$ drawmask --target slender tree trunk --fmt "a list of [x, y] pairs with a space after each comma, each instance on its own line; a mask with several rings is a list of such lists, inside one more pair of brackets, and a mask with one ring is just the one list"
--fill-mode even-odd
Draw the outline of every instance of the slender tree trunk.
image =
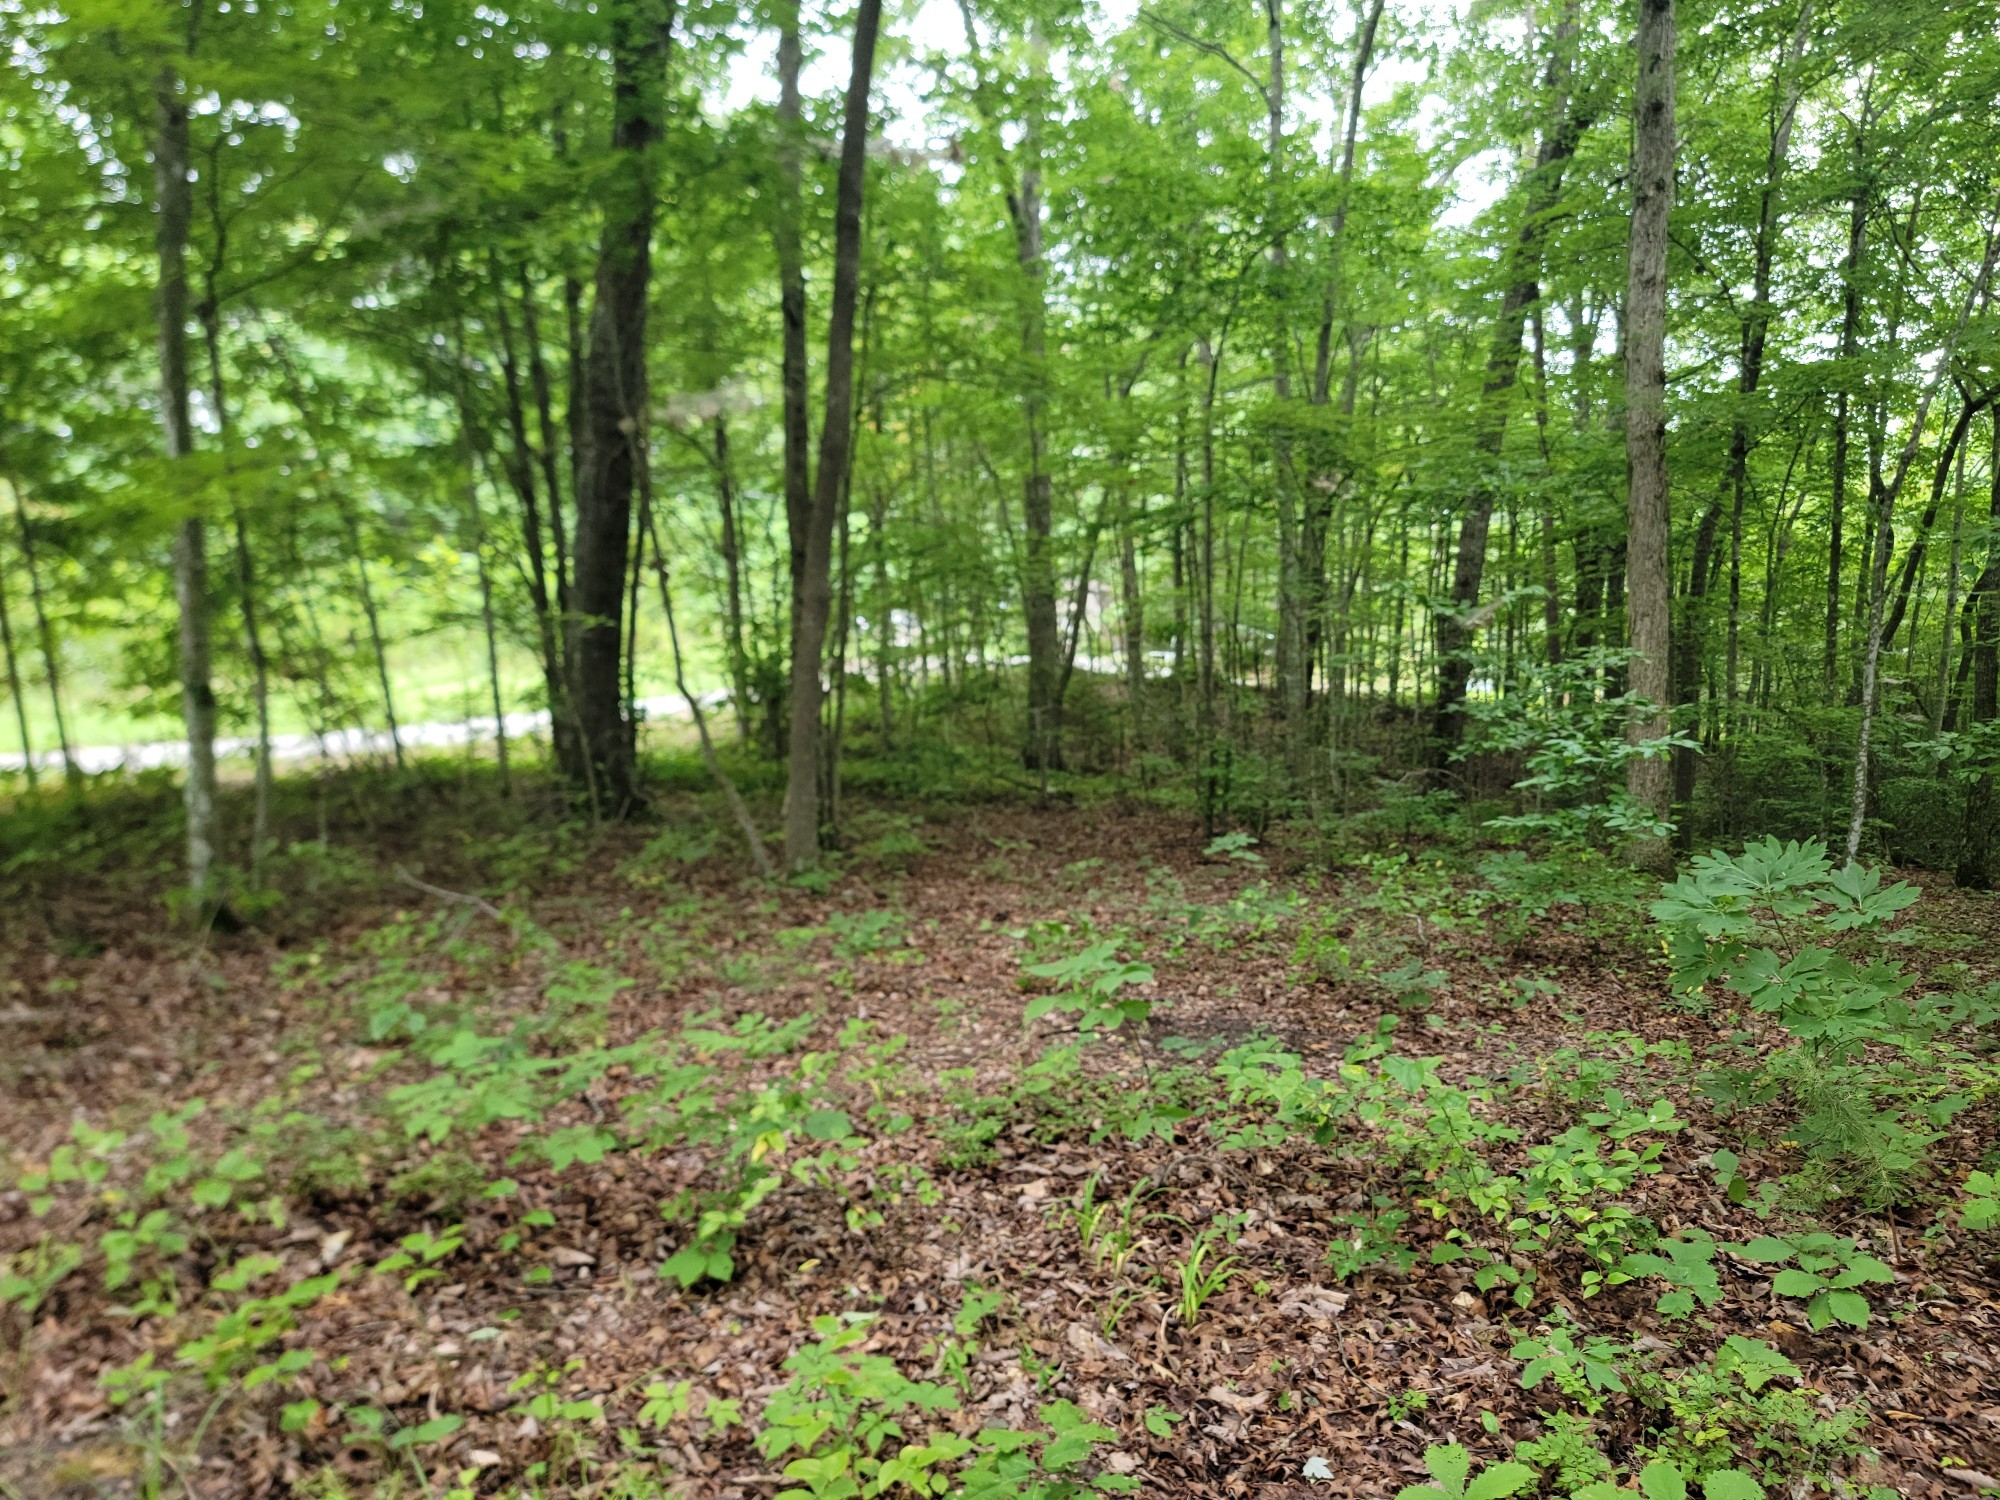
[[497, 763], [503, 797], [511, 797], [511, 772], [498, 644], [498, 635], [486, 546], [485, 526], [478, 493], [472, 433], [461, 424], [460, 437], [461, 461], [464, 471], [464, 492], [480, 595], [482, 631], [486, 650], [491, 704], [495, 726]]
[[802, 613], [807, 544], [812, 522], [812, 489], [807, 332], [808, 306], [804, 279], [802, 237], [802, 109], [800, 83], [802, 57], [798, 0], [779, 0], [777, 194], [773, 232], [778, 263], [781, 323], [782, 473], [787, 523], [790, 594], [789, 628], [792, 656], [797, 654], [797, 632]]
[[0, 568], [0, 652], [4, 653], [7, 676], [22, 750], [24, 775], [30, 793], [39, 792], [39, 778], [35, 755], [27, 718], [26, 698], [21, 677], [5, 589], [5, 570]]
[[1272, 377], [1276, 424], [1273, 447], [1277, 509], [1278, 586], [1275, 655], [1276, 696], [1287, 763], [1295, 777], [1304, 775], [1309, 741], [1305, 619], [1307, 614], [1292, 437], [1289, 428], [1292, 395], [1291, 340], [1287, 308], [1288, 254], [1283, 195], [1286, 84], [1283, 0], [1264, 0], [1268, 73], [1263, 89], [1266, 106], [1266, 232], [1272, 306]]
[[1466, 500], [1452, 579], [1450, 609], [1438, 614], [1438, 691], [1432, 715], [1433, 765], [1440, 769], [1448, 764], [1462, 739], [1475, 633], [1489, 616], [1478, 604], [1496, 495], [1490, 472], [1501, 456], [1530, 311], [1539, 302], [1541, 258], [1548, 218], [1559, 200], [1563, 177], [1587, 121], [1570, 107], [1571, 52], [1576, 36], [1576, 9], [1571, 5], [1552, 36], [1544, 83], [1553, 123], [1542, 135], [1528, 182], [1523, 221], [1509, 253], [1506, 288], [1494, 332], [1475, 426], [1474, 459], [1481, 469]]
[[573, 609], [568, 623], [572, 705], [589, 775], [582, 778], [599, 801], [598, 814], [622, 819], [635, 803], [634, 727], [626, 710], [621, 671], [626, 647], [622, 626], [631, 547], [636, 453], [649, 437], [636, 429], [646, 410], [646, 330], [652, 235], [656, 209], [656, 149], [665, 129], [665, 78], [676, 0], [610, 0], [610, 45], [613, 73], [612, 167], [600, 181], [604, 214], [586, 359], [582, 457], [578, 467], [575, 501]]
[[[1990, 479], [1989, 524], [1985, 564], [1966, 604], [1975, 625], [1967, 657], [1970, 674], [1970, 692], [1966, 715], [1969, 727], [1988, 724], [2000, 717], [2000, 415], [1995, 416], [1989, 462]], [[1990, 890], [1993, 882], [1991, 851], [1993, 828], [1994, 777], [1991, 768], [1981, 768], [1967, 789], [1956, 879], [1961, 888]]]
[[48, 616], [32, 529], [26, 512], [23, 487], [17, 476], [6, 480], [12, 493], [22, 555], [29, 582], [30, 598], [50, 701], [50, 705], [66, 782], [73, 789], [80, 783], [81, 775], [67, 730], [62, 698], [60, 662], [52, 624]]
[[727, 650], [739, 744], [748, 745], [750, 738], [750, 703], [748, 661], [744, 640], [744, 615], [742, 577], [742, 549], [737, 518], [733, 468], [726, 417], [718, 411], [712, 425], [725, 579], [725, 625]]
[[1996, 200], [1993, 220], [1989, 223], [1981, 266], [1912, 417], [1905, 442], [1892, 477], [1880, 485], [1874, 511], [1875, 542], [1869, 581], [1869, 623], [1861, 676], [1861, 716], [1853, 774], [1853, 794], [1846, 845], [1846, 859], [1851, 866], [1857, 859], [1865, 828], [1869, 786], [1869, 757], [1879, 689], [1879, 662], [1884, 641], [1888, 567], [1893, 540], [1890, 528], [1896, 501], [1919, 451], [1931, 405], [1950, 368], [1957, 346], [1976, 306], [1985, 298], [2000, 248], [2000, 200]]
[[[1629, 686], [1646, 706], [1632, 715], [1628, 736], [1635, 750], [1670, 733], [1671, 653], [1670, 520], [1666, 448], [1665, 349], [1668, 229], [1674, 193], [1676, 16], [1674, 0], [1639, 0], [1633, 158], [1634, 195], [1628, 257], [1626, 373], [1626, 422], [1628, 485], [1627, 591], [1632, 661]], [[1670, 815], [1672, 768], [1665, 755], [1639, 753], [1628, 761], [1627, 792], [1642, 812], [1664, 825]], [[1672, 852], [1663, 836], [1642, 834], [1632, 839], [1627, 855], [1637, 867], [1665, 875], [1672, 867]]]
[[[1731, 704], [1735, 702], [1740, 591], [1740, 541], [1752, 434], [1748, 406], [1760, 387], [1771, 308], [1770, 289], [1781, 212], [1780, 189], [1788, 163], [1790, 141], [1802, 88], [1799, 64], [1811, 30], [1813, 0], [1802, 0], [1797, 22], [1774, 71], [1767, 156], [1753, 251], [1752, 298], [1742, 317], [1739, 338], [1737, 401], [1722, 489], [1730, 504], [1729, 559], [1729, 613], [1725, 694]], [[1710, 592], [1711, 554], [1723, 504], [1719, 498], [1703, 516], [1689, 579], [1674, 676], [1677, 703], [1685, 707], [1697, 702], [1703, 649], [1707, 636], [1707, 600]], [[1678, 845], [1684, 850], [1692, 846], [1692, 805], [1699, 751], [1683, 746], [1674, 752], [1674, 797], [1679, 810]]]
[[1017, 258], [1022, 278], [1022, 351], [1026, 389], [1024, 412], [1029, 460], [1023, 482], [1024, 557], [1023, 584], [1028, 650], [1028, 725], [1026, 763], [1046, 781], [1048, 773], [1061, 767], [1059, 638], [1055, 593], [1052, 479], [1046, 468], [1045, 438], [1046, 320], [1039, 121], [1030, 117], [1023, 147], [1026, 161], [1010, 203], [1017, 239]]
[[832, 533], [847, 474], [853, 435], [854, 330], [858, 303], [869, 106], [874, 56], [881, 13], [881, 0], [858, 0], [836, 191], [834, 274], [830, 304], [824, 405], [791, 673], [784, 863], [794, 873], [817, 862], [819, 847], [818, 767], [822, 694], [821, 660], [831, 603]]
[[1927, 558], [1929, 537], [1949, 486], [1952, 466], [1961, 451], [1974, 418], [1991, 403], [1984, 399], [1968, 397], [1964, 402], [1935, 464], [1930, 494], [1912, 538], [1912, 543], [1899, 572], [1895, 601], [1884, 624], [1884, 648], [1888, 648], [1896, 638], [1910, 605], [1919, 575]]
[[1126, 675], [1127, 697], [1135, 744], [1143, 744], [1146, 688], [1144, 598], [1135, 533], [1143, 519], [1143, 498], [1138, 516], [1134, 511], [1134, 484], [1130, 474], [1121, 463], [1115, 482], [1119, 489], [1120, 604]]
[[1843, 312], [1839, 356], [1842, 368], [1835, 404], [1826, 612], [1823, 657], [1823, 699], [1831, 708], [1839, 690], [1840, 625], [1844, 530], [1849, 472], [1851, 366], [1858, 352], [1861, 310], [1859, 271], [1865, 247], [1872, 178], [1866, 167], [1866, 133], [1870, 124], [1874, 75], [1872, 67], [1864, 87], [1861, 116], [1855, 135], [1855, 186], [1850, 202], [1848, 247], [1843, 267]]
[[391, 742], [393, 763], [399, 772], [405, 770], [405, 759], [400, 737], [400, 724], [395, 705], [391, 676], [386, 657], [386, 643], [358, 516], [350, 500], [343, 494], [338, 505], [354, 558], [361, 599]]
[[[878, 476], [870, 484], [869, 539], [874, 597], [871, 609], [875, 638], [877, 702], [880, 735], [884, 751], [893, 745], [893, 620], [887, 563], [887, 493]], [[878, 405], [875, 431], [881, 433], [881, 414]]]
[[1957, 459], [1951, 539], [1946, 594], [1942, 616], [1941, 640], [1932, 719], [1933, 733], [1941, 732], [1945, 721], [1948, 690], [1952, 675], [1954, 635], [1959, 609], [1959, 598], [1962, 579], [1966, 467], [1966, 449], [1969, 444], [1960, 447]]
[[676, 686], [688, 708], [706, 768], [724, 795], [725, 801], [744, 838], [761, 876], [768, 880], [776, 877], [775, 869], [756, 825], [734, 782], [723, 767], [715, 749], [701, 702], [688, 686], [671, 593], [670, 573], [655, 525], [651, 473], [647, 450], [638, 446], [635, 433], [634, 463], [640, 492], [640, 547], [650, 544], [652, 564], [668, 629]]
[[[167, 458], [179, 469], [193, 450], [186, 337], [189, 303], [186, 255], [192, 216], [192, 197], [189, 173], [189, 115], [176, 71], [163, 67], [155, 83], [155, 169], [159, 355], [162, 423]], [[213, 905], [213, 868], [218, 840], [214, 744], [217, 714], [211, 679], [210, 613], [205, 523], [196, 510], [179, 523], [173, 548], [182, 711], [188, 747], [188, 765], [184, 788], [189, 886], [203, 912]]]
[[237, 579], [247, 652], [252, 668], [252, 688], [257, 731], [250, 866], [251, 884], [260, 887], [264, 857], [269, 839], [269, 815], [272, 774], [268, 664], [261, 636], [254, 569], [247, 520], [235, 491], [234, 454], [230, 444], [230, 416], [222, 364], [218, 275], [226, 243], [226, 226], [218, 199], [220, 172], [211, 171], [209, 184], [214, 240], [199, 317], [203, 332], [209, 375], [209, 394], [228, 479]]
[[519, 270], [519, 289], [523, 314], [523, 335], [527, 350], [531, 387], [535, 402], [540, 440], [538, 454], [547, 499], [556, 597], [560, 607], [566, 607], [569, 571], [562, 488], [558, 478], [563, 466], [558, 459], [564, 445], [556, 424], [551, 378], [541, 339], [538, 300], [528, 265], [524, 261]]

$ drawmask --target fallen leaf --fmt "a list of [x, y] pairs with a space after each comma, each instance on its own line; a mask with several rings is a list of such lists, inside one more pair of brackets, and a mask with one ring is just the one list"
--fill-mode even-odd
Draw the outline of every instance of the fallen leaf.
[[1231, 1391], [1225, 1387], [1218, 1385], [1210, 1388], [1206, 1395], [1209, 1399], [1240, 1414], [1246, 1414], [1260, 1409], [1269, 1403], [1270, 1392], [1266, 1390], [1247, 1394]]

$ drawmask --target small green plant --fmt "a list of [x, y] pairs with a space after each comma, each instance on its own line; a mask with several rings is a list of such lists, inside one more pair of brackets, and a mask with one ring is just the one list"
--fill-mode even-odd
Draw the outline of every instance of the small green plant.
[[1865, 1254], [1855, 1242], [1819, 1231], [1786, 1237], [1763, 1236], [1735, 1249], [1747, 1260], [1782, 1266], [1788, 1261], [1796, 1262], [1774, 1274], [1772, 1288], [1778, 1295], [1805, 1300], [1808, 1325], [1817, 1333], [1837, 1320], [1859, 1329], [1867, 1325], [1871, 1311], [1866, 1295], [1857, 1289], [1867, 1284], [1894, 1283], [1894, 1270], [1878, 1258]]
[[1056, 982], [1056, 993], [1035, 997], [1026, 1007], [1025, 1018], [1030, 1021], [1055, 1011], [1075, 1015], [1078, 1032], [1115, 1029], [1126, 1022], [1143, 1023], [1150, 1017], [1153, 1001], [1141, 995], [1120, 993], [1151, 983], [1155, 974], [1149, 965], [1121, 959], [1117, 941], [1099, 941], [1066, 959], [1028, 965], [1026, 973]]
[[1609, 1396], [1627, 1390], [1623, 1366], [1630, 1353], [1629, 1348], [1601, 1335], [1578, 1336], [1580, 1332], [1567, 1323], [1556, 1323], [1541, 1335], [1522, 1338], [1511, 1348], [1512, 1358], [1526, 1361], [1519, 1380], [1524, 1389], [1534, 1389], [1546, 1379], [1588, 1414], [1600, 1412]]
[[1484, 1468], [1475, 1478], [1472, 1474], [1472, 1458], [1468, 1450], [1457, 1444], [1427, 1447], [1423, 1463], [1435, 1482], [1428, 1485], [1405, 1486], [1397, 1492], [1397, 1500], [1500, 1500], [1520, 1493], [1535, 1482], [1535, 1472], [1522, 1463], [1505, 1462]]
[[1150, 1216], [1143, 1212], [1143, 1202], [1152, 1190], [1149, 1179], [1142, 1179], [1119, 1200], [1096, 1198], [1098, 1176], [1093, 1172], [1073, 1202], [1062, 1210], [1076, 1227], [1082, 1247], [1095, 1268], [1121, 1275], [1137, 1246], [1141, 1228]]
[[1373, 1201], [1374, 1212], [1349, 1212], [1338, 1215], [1336, 1221], [1346, 1229], [1331, 1242], [1324, 1259], [1340, 1281], [1348, 1280], [1366, 1269], [1385, 1264], [1404, 1275], [1415, 1265], [1419, 1251], [1398, 1241], [1399, 1232], [1410, 1216], [1407, 1210], [1389, 1206], [1395, 1201], [1385, 1194], [1377, 1194]]
[[1183, 1326], [1191, 1328], [1197, 1323], [1204, 1305], [1224, 1289], [1232, 1279], [1247, 1272], [1237, 1256], [1224, 1256], [1217, 1260], [1219, 1226], [1209, 1226], [1196, 1235], [1185, 1258], [1175, 1264], [1178, 1289], [1176, 1312]]
[[901, 913], [883, 909], [876, 909], [853, 914], [835, 913], [828, 918], [827, 926], [833, 937], [833, 950], [836, 958], [849, 962], [895, 950], [903, 945], [907, 921]]
[[1398, 1423], [1405, 1421], [1413, 1414], [1428, 1410], [1430, 1403], [1429, 1393], [1421, 1388], [1411, 1388], [1391, 1395], [1384, 1406], [1385, 1414], [1391, 1422]]
[[1245, 831], [1234, 831], [1213, 837], [1204, 848], [1204, 857], [1211, 859], [1226, 859], [1255, 864], [1263, 864], [1263, 857], [1256, 853], [1254, 846], [1259, 842], [1255, 836]]
[[1961, 1208], [1960, 1227], [1969, 1231], [1980, 1231], [2000, 1227], [2000, 1181], [1994, 1174], [1983, 1171], [1970, 1172], [1964, 1187], [1965, 1200]]
[[904, 1420], [956, 1411], [960, 1400], [953, 1386], [907, 1380], [888, 1357], [866, 1354], [859, 1346], [870, 1336], [870, 1317], [850, 1315], [814, 1319], [815, 1339], [784, 1362], [793, 1378], [769, 1399], [755, 1444], [768, 1460], [788, 1458], [783, 1473], [795, 1486], [779, 1492], [778, 1500], [840, 1500], [887, 1495], [905, 1489], [917, 1496], [941, 1495], [956, 1485], [967, 1500], [1069, 1500], [1091, 1493], [1133, 1488], [1133, 1480], [1113, 1475], [1085, 1478], [1074, 1472], [1113, 1431], [1090, 1423], [1070, 1401], [1042, 1405], [1038, 1414], [1047, 1431], [982, 1430], [975, 1440], [943, 1427], [916, 1437], [905, 1430]]
[[1719, 1067], [1702, 1085], [1723, 1106], [1760, 1105], [1785, 1098], [1793, 1109], [1792, 1133], [1835, 1192], [1855, 1191], [1875, 1207], [1901, 1199], [1924, 1162], [1926, 1150], [1953, 1113], [1970, 1105], [1971, 1095], [1953, 1086], [1958, 1060], [1938, 1052], [1937, 1037], [1951, 1023], [1924, 1003], [1906, 1000], [1914, 976], [1880, 956], [1884, 928], [1921, 896], [1909, 883], [1884, 884], [1880, 870], [1855, 864], [1836, 869], [1823, 844], [1764, 839], [1732, 857], [1719, 851], [1698, 859], [1651, 905], [1674, 965], [1672, 987], [1695, 1008], [1713, 1004], [1711, 989], [1733, 995], [1772, 1019], [1793, 1039], [1750, 1069]]
[[0, 1258], [0, 1305], [17, 1307], [26, 1325], [54, 1289], [81, 1265], [83, 1257], [82, 1247], [43, 1236], [32, 1248]]

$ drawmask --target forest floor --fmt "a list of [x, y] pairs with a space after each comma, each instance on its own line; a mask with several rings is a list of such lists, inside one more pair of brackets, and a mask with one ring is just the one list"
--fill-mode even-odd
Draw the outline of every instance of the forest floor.
[[[1714, 1155], [1728, 1145], [1751, 1184], [1797, 1170], [1799, 1149], [1750, 1113], [1722, 1121], [1691, 1084], [1730, 1028], [1671, 1003], [1638, 888], [1601, 869], [1555, 899], [1498, 901], [1478, 855], [1380, 831], [1338, 856], [1273, 840], [1205, 856], [1186, 819], [1143, 809], [987, 807], [876, 817], [876, 836], [824, 891], [757, 885], [718, 836], [652, 829], [534, 835], [398, 850], [438, 891], [484, 889], [478, 904], [377, 878], [319, 903], [312, 933], [275, 918], [192, 948], [165, 935], [160, 908], [85, 885], [57, 895], [0, 967], [0, 1139], [30, 1173], [69, 1153], [71, 1181], [0, 1193], [0, 1249], [30, 1281], [73, 1244], [82, 1264], [0, 1310], [0, 1494], [22, 1500], [159, 1491], [198, 1497], [507, 1493], [769, 1497], [790, 1458], [755, 1440], [817, 1318], [868, 1313], [863, 1347], [905, 1378], [959, 1388], [906, 1428], [1037, 1429], [1064, 1400], [1102, 1429], [1079, 1473], [1130, 1476], [1147, 1495], [1380, 1496], [1423, 1478], [1426, 1447], [1458, 1441], [1487, 1463], [1553, 1431], [1588, 1432], [1610, 1460], [1712, 1421], [1764, 1461], [1920, 1496], [1976, 1495], [2000, 1469], [2000, 1282], [1990, 1236], [1937, 1232], [1931, 1207], [1888, 1218], [1836, 1203], [1820, 1220], [1895, 1267], [1866, 1327], [1812, 1330], [1763, 1265], [1724, 1253], [1714, 1303], [1673, 1321], [1639, 1281], [1582, 1296], [1578, 1257], [1558, 1239], [1524, 1299], [1431, 1252], [1479, 1216], [1420, 1204], [1430, 1186], [1366, 1134], [1318, 1140], [1229, 1101], [1213, 1070], [1230, 1049], [1264, 1037], [1323, 1079], [1387, 1053], [1439, 1059], [1432, 1084], [1457, 1090], [1499, 1167], [1582, 1122], [1610, 1086], [1638, 1107], [1671, 1100], [1680, 1122], [1619, 1201], [1669, 1231], [1740, 1243], [1792, 1221], [1729, 1200]], [[1762, 1415], [1666, 1411], [1656, 1370], [1703, 1360], [1733, 1334], [1766, 1342], [1793, 1362], [1801, 1404]], [[1024, 1022], [1024, 1006], [1062, 983], [1024, 973], [1106, 941], [1152, 970], [1106, 992], [1134, 1008], [1119, 1030], [1079, 1044], [1073, 1009]], [[1917, 958], [1996, 977], [2000, 902], [1942, 889], [1905, 917]], [[1620, 1341], [1628, 1376], [1611, 1388], [1524, 1387], [1519, 1341], [1567, 1324]], [[461, 1055], [441, 1103], [419, 1058], [447, 1033], [525, 1036], [518, 1053], [589, 1058], [562, 1089], [534, 1071], [512, 1110], [509, 1078]], [[661, 1212], [689, 1189], [740, 1215], [726, 1282], [661, 1274], [695, 1229]], [[640, 1039], [678, 1036], [709, 1131], [636, 1139], [661, 1080]], [[1992, 1137], [1991, 1099], [1956, 1120], [1935, 1151], [1955, 1180]], [[173, 1180], [180, 1237], [103, 1244]], [[262, 1276], [312, 1293], [244, 1302]], [[1851, 1436], [1831, 1414], [1859, 1401], [1872, 1418]], [[777, 1162], [769, 1196], [739, 1190]]]

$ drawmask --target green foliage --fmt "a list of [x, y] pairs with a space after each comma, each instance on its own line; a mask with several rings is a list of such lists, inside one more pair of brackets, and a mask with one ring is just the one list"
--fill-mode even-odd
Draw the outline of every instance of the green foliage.
[[1837, 1320], [1860, 1329], [1868, 1324], [1870, 1311], [1867, 1296], [1857, 1288], [1871, 1284], [1894, 1283], [1894, 1270], [1877, 1258], [1866, 1254], [1853, 1242], [1820, 1231], [1781, 1238], [1766, 1235], [1734, 1249], [1746, 1259], [1785, 1267], [1774, 1274], [1771, 1289], [1779, 1295], [1806, 1301], [1806, 1319], [1816, 1332]]
[[1076, 1029], [1084, 1033], [1116, 1029], [1127, 1021], [1143, 1024], [1150, 1017], [1153, 1002], [1145, 996], [1120, 992], [1153, 983], [1154, 972], [1149, 965], [1118, 958], [1120, 944], [1109, 940], [1096, 942], [1068, 958], [1025, 966], [1029, 974], [1056, 982], [1056, 993], [1035, 997], [1026, 1008], [1025, 1019], [1031, 1021], [1055, 1011], [1076, 1016]]
[[1452, 1444], [1427, 1448], [1423, 1461], [1435, 1484], [1405, 1486], [1397, 1492], [1397, 1500], [1499, 1500], [1519, 1493], [1535, 1482], [1534, 1472], [1523, 1464], [1507, 1462], [1484, 1467], [1477, 1476], [1472, 1476], [1472, 1457], [1462, 1445]]
[[1196, 1234], [1185, 1255], [1174, 1266], [1177, 1289], [1175, 1312], [1183, 1326], [1191, 1328], [1198, 1323], [1203, 1307], [1231, 1281], [1247, 1273], [1238, 1256], [1220, 1254], [1217, 1242], [1223, 1232], [1221, 1226], [1208, 1226]]
[[1975, 1171], [1970, 1173], [1964, 1186], [1965, 1201], [1961, 1209], [1960, 1226], [1969, 1231], [1979, 1231], [2000, 1227], [2000, 1182], [1992, 1172]]
[[1794, 1133], [1839, 1191], [1858, 1191], [1872, 1204], [1904, 1197], [1939, 1129], [1971, 1099], [1955, 1085], [1961, 1059], [1939, 1047], [1949, 1023], [1929, 1002], [1904, 999], [1914, 980], [1896, 964], [1858, 954], [1860, 944], [1882, 942], [1882, 928], [1920, 898], [1908, 883], [1884, 885], [1879, 870], [1857, 865], [1836, 870], [1819, 843], [1765, 839], [1734, 858], [1720, 852], [1695, 860], [1651, 909], [1667, 935], [1675, 991], [1704, 1004], [1709, 986], [1718, 984], [1773, 1020], [1794, 1040], [1750, 1072], [1721, 1069], [1704, 1085], [1721, 1103], [1756, 1104], [1785, 1096], [1796, 1114]]
[[870, 1333], [868, 1317], [814, 1319], [816, 1339], [785, 1360], [793, 1378], [767, 1401], [755, 1445], [768, 1460], [786, 1459], [783, 1472], [796, 1486], [780, 1492], [781, 1500], [844, 1500], [908, 1492], [916, 1496], [941, 1495], [951, 1490], [972, 1500], [1059, 1500], [1132, 1487], [1131, 1481], [1108, 1475], [1091, 1480], [1072, 1473], [1112, 1431], [1088, 1422], [1073, 1404], [1059, 1400], [1039, 1409], [1046, 1432], [987, 1429], [974, 1439], [937, 1427], [919, 1437], [905, 1429], [907, 1420], [924, 1420], [958, 1410], [959, 1395], [951, 1386], [907, 1380], [892, 1360], [860, 1349]]

